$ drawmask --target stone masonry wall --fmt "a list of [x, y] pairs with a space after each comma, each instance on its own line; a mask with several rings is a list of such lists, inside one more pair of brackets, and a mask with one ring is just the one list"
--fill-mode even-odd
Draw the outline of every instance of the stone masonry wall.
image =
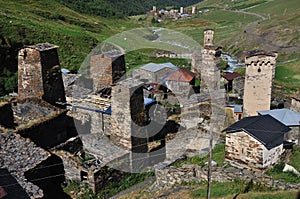
[[243, 105], [244, 112], [244, 116], [257, 116], [257, 111], [264, 110], [270, 110], [271, 100], [271, 94], [273, 78], [274, 78], [276, 59], [276, 55], [272, 56], [266, 55], [257, 55], [245, 58], [246, 70], [245, 85], [244, 94], [243, 100], [244, 98], [244, 107]]
[[111, 140], [116, 144], [124, 147], [131, 150], [134, 145], [135, 145], [132, 141], [132, 136], [134, 136], [134, 132], [138, 130], [138, 121], [135, 119], [143, 119], [144, 104], [142, 87], [143, 83], [139, 81], [132, 79], [126, 79], [117, 85], [112, 88], [112, 96], [111, 101], [112, 105], [111, 124], [111, 128], [112, 128], [110, 136]]
[[93, 79], [94, 83], [94, 91], [99, 92], [102, 88], [109, 87], [118, 80], [121, 76], [125, 74], [126, 70], [125, 65], [125, 60], [124, 55], [117, 55], [103, 54], [99, 54], [97, 55], [92, 55], [90, 59], [90, 77]]
[[[184, 182], [193, 182], [198, 183], [202, 181], [207, 181], [207, 167], [201, 167], [197, 165], [184, 165], [180, 167], [166, 166], [161, 165], [155, 169], [156, 180], [155, 187], [162, 189], [168, 189], [172, 187], [177, 184], [180, 184]], [[269, 187], [275, 187], [284, 190], [297, 190], [300, 185], [299, 183], [285, 183], [279, 180], [275, 180], [271, 177], [262, 173], [248, 170], [246, 169], [239, 169], [232, 167], [225, 168], [219, 167], [212, 167], [212, 181], [225, 182], [231, 182], [237, 179], [244, 181], [250, 182], [251, 180], [255, 183], [263, 184]]]
[[262, 144], [252, 137], [243, 131], [239, 132], [233, 133], [227, 133], [226, 136], [225, 158], [225, 159], [231, 161], [236, 162], [239, 164], [245, 165], [249, 167], [258, 168], [263, 168], [264, 164], [263, 160], [263, 156], [264, 148]]
[[18, 87], [18, 96], [19, 100], [23, 100], [29, 98], [34, 98], [43, 99], [49, 103], [53, 105], [57, 105], [56, 102], [65, 102], [65, 95], [62, 77], [59, 62], [57, 50], [57, 46], [50, 44], [47, 43], [43, 44], [39, 44], [21, 49], [18, 56], [18, 78], [19, 82]]

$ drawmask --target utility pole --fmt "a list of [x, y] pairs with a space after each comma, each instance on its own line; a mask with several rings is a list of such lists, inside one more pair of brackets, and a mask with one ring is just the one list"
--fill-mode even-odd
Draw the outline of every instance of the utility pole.
[[208, 182], [207, 187], [207, 199], [210, 199], [211, 189], [211, 176], [212, 168], [211, 170], [212, 164], [212, 156], [213, 140], [213, 134], [212, 125], [210, 125], [210, 131], [209, 148], [209, 152], [208, 156], [209, 156], [208, 160], [208, 164], [207, 179]]

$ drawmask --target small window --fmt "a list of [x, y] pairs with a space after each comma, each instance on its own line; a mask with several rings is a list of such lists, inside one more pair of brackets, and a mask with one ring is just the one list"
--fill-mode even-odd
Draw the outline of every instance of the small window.
[[84, 171], [80, 171], [81, 182], [82, 181], [86, 181], [88, 178], [88, 173]]
[[260, 73], [261, 72], [261, 68], [258, 68], [258, 72]]

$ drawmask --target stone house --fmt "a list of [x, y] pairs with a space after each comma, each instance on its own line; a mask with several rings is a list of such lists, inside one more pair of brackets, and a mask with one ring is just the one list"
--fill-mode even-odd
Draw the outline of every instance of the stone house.
[[241, 74], [237, 73], [238, 72], [234, 72], [232, 73], [227, 73], [220, 75], [224, 78], [225, 82], [224, 80], [224, 86], [227, 92], [234, 91], [236, 90], [233, 87], [233, 85], [237, 85], [232, 82], [236, 81], [234, 80], [239, 78], [242, 77]]
[[235, 165], [248, 168], [255, 169], [266, 169], [270, 166], [278, 162], [281, 156], [284, 151], [283, 147], [284, 135], [291, 129], [269, 115], [264, 115], [262, 116], [258, 116], [246, 117], [223, 130], [226, 132], [225, 160]]
[[170, 75], [166, 77], [166, 84], [168, 89], [175, 93], [187, 93], [190, 89], [191, 86], [195, 85], [195, 78], [196, 74], [183, 68], [180, 69], [171, 73]]
[[241, 120], [243, 115], [243, 107], [242, 105], [234, 104], [230, 104], [225, 107], [227, 107], [231, 109], [233, 113], [233, 116], [236, 121]]
[[291, 131], [286, 134], [284, 140], [287, 141], [295, 143], [299, 145], [300, 143], [300, 113], [287, 109], [283, 108], [285, 109], [276, 109], [272, 110], [258, 111], [258, 114], [261, 115], [269, 115], [276, 119], [285, 125], [291, 128]]
[[135, 78], [136, 77], [139, 77], [143, 82], [154, 83], [158, 83], [162, 82], [165, 77], [169, 74], [179, 69], [171, 63], [155, 64], [157, 63], [149, 63], [143, 66], [138, 69], [134, 70], [133, 74]]

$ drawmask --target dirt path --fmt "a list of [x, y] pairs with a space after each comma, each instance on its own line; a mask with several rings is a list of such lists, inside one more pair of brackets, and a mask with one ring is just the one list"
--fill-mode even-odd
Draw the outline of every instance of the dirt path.
[[290, 45], [278, 45], [273, 43], [273, 40], [267, 36], [269, 34], [265, 34], [259, 35], [254, 33], [255, 31], [255, 27], [259, 25], [259, 24], [264, 21], [269, 19], [268, 18], [260, 14], [246, 11], [244, 10], [225, 10], [225, 11], [237, 13], [241, 13], [243, 14], [255, 16], [259, 18], [259, 19], [246, 25], [243, 32], [246, 34], [247, 41], [249, 41], [256, 44], [269, 51], [275, 51], [288, 53], [289, 52], [293, 52], [300, 51], [300, 46]]

